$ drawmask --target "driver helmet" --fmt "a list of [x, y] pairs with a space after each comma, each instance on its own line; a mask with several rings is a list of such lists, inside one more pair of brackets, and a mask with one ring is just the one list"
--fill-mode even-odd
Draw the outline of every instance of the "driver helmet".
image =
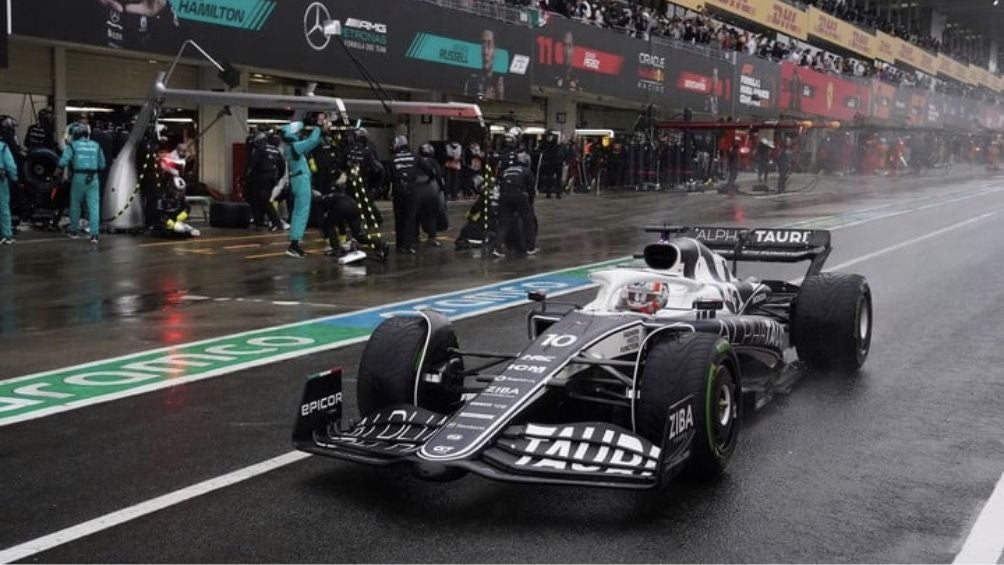
[[630, 284], [625, 290], [625, 305], [632, 311], [647, 314], [653, 314], [667, 306], [669, 295], [669, 289], [666, 283], [658, 281], [652, 281], [650, 282], [639, 282]]
[[425, 143], [420, 146], [419, 151], [419, 156], [431, 158], [435, 156], [435, 150], [433, 146], [429, 143]]

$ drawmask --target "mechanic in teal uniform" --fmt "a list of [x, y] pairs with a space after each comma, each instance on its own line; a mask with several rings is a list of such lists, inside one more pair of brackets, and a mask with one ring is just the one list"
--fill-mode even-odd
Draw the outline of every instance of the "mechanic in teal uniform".
[[66, 146], [58, 165], [57, 178], [62, 176], [62, 170], [69, 166], [71, 173], [70, 214], [69, 237], [74, 239], [78, 237], [81, 201], [86, 199], [90, 240], [92, 244], [97, 244], [100, 227], [100, 185], [98, 173], [106, 168], [105, 156], [99, 144], [90, 139], [90, 125], [83, 123], [77, 123], [70, 126], [71, 142]]
[[10, 204], [11, 185], [19, 181], [16, 162], [10, 149], [4, 141], [0, 140], [0, 245], [14, 245]]
[[290, 235], [290, 245], [286, 252], [287, 257], [302, 258], [307, 255], [298, 244], [304, 235], [309, 218], [312, 195], [312, 175], [309, 158], [309, 154], [320, 145], [322, 130], [327, 126], [323, 116], [308, 135], [303, 122], [293, 122], [281, 128], [281, 134], [285, 143], [284, 151], [289, 170], [289, 178], [293, 200], [293, 206]]

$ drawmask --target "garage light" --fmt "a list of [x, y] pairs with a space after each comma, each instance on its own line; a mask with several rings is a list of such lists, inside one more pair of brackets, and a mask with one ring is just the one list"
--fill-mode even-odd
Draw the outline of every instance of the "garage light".
[[157, 121], [167, 123], [192, 123], [195, 121], [191, 118], [162, 118]]
[[248, 119], [247, 123], [251, 125], [268, 125], [287, 124], [291, 122], [289, 120], [273, 119]]
[[75, 112], [98, 113], [113, 113], [115, 110], [107, 108], [97, 107], [87, 107], [67, 106], [66, 109], [67, 112]]
[[611, 129], [576, 129], [575, 132], [577, 135], [584, 136], [600, 136], [613, 137], [615, 132]]

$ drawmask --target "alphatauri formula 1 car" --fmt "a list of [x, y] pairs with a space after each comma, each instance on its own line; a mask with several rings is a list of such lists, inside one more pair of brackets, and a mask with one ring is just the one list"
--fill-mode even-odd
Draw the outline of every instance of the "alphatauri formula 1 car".
[[[542, 305], [528, 314], [529, 343], [519, 353], [464, 351], [447, 317], [432, 310], [384, 320], [366, 344], [358, 373], [356, 396], [361, 419], [343, 425], [340, 369], [309, 378], [296, 419], [292, 442], [303, 451], [371, 465], [409, 464], [427, 480], [450, 480], [469, 472], [504, 481], [638, 488], [656, 488], [680, 473], [703, 479], [722, 472], [737, 449], [742, 415], [791, 385], [793, 373], [784, 355], [791, 347], [807, 369], [854, 372], [862, 366], [869, 352], [872, 322], [871, 292], [864, 276], [821, 271], [831, 249], [829, 231], [665, 226], [646, 229], [659, 235], [659, 240], [644, 249], [644, 266], [610, 268], [590, 273], [599, 287], [594, 300], [583, 306], [549, 305], [543, 293], [529, 292], [529, 297]], [[737, 261], [811, 262], [800, 285], [778, 280], [738, 279], [734, 274]]]

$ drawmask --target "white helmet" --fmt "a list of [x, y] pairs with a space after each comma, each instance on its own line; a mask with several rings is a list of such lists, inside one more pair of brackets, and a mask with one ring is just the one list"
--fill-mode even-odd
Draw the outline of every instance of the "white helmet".
[[659, 281], [652, 281], [650, 282], [639, 282], [633, 283], [627, 286], [624, 291], [624, 302], [626, 307], [632, 311], [647, 314], [653, 314], [666, 307], [669, 297], [669, 289], [667, 284]]

